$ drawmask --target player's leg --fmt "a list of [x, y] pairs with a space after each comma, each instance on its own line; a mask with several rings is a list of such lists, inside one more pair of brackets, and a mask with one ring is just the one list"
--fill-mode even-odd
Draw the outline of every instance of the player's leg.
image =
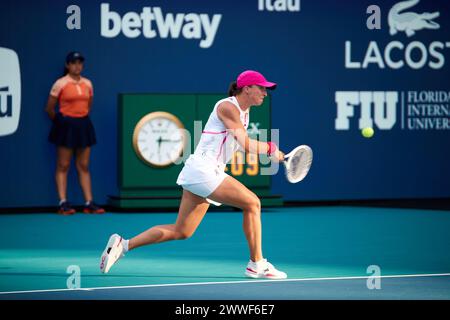
[[243, 209], [243, 227], [247, 240], [250, 252], [250, 260], [247, 266], [245, 273], [248, 277], [261, 278], [282, 279], [287, 278], [286, 273], [278, 270], [262, 256], [262, 237], [261, 214], [261, 204], [259, 199], [254, 193], [233, 177], [227, 176], [220, 185], [208, 198], [214, 201]]
[[57, 189], [58, 195], [60, 200], [59, 211], [57, 212], [64, 214], [71, 214], [75, 212], [73, 208], [72, 209], [67, 201], [67, 178], [73, 154], [73, 149], [62, 146], [57, 146], [57, 158], [56, 163], [55, 178]]
[[219, 186], [208, 198], [221, 203], [237, 207], [243, 210], [243, 227], [247, 240], [250, 252], [250, 258], [254, 261], [258, 261], [263, 258], [262, 249], [261, 212], [261, 206], [259, 198], [256, 195], [240, 182], [231, 176], [227, 176]]
[[115, 234], [111, 236], [105, 249], [101, 257], [100, 268], [103, 273], [107, 273], [115, 262], [121, 258], [126, 251], [145, 245], [153, 244], [168, 241], [186, 239], [192, 235], [202, 220], [209, 207], [209, 203], [204, 199], [184, 189], [177, 219], [174, 224], [160, 225], [155, 226], [147, 230], [125, 242], [119, 235]]
[[174, 224], [161, 225], [155, 226], [130, 239], [128, 245], [130, 250], [140, 246], [174, 240], [186, 239], [192, 236], [209, 208], [209, 204], [205, 199], [194, 194], [184, 189], [177, 219]]

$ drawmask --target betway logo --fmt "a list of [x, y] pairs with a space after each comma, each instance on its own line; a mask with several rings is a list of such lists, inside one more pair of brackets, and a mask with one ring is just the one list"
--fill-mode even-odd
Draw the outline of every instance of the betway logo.
[[136, 38], [140, 36], [150, 39], [158, 37], [164, 39], [169, 37], [173, 39], [177, 39], [181, 36], [187, 39], [195, 39], [200, 40], [199, 46], [202, 48], [209, 48], [213, 44], [222, 16], [221, 14], [214, 14], [211, 18], [208, 14], [182, 13], [173, 14], [169, 13], [163, 14], [161, 8], [157, 7], [143, 7], [141, 13], [131, 11], [126, 13], [121, 17], [117, 12], [110, 10], [110, 5], [107, 3], [101, 3], [101, 36], [109, 38], [117, 37], [121, 32], [128, 38]]
[[15, 51], [5, 48], [0, 48], [0, 128], [0, 136], [3, 136], [12, 134], [17, 130], [20, 116], [21, 95], [20, 69], [18, 56]]
[[396, 123], [396, 112], [398, 100], [398, 92], [392, 91], [385, 92], [379, 91], [337, 91], [335, 94], [335, 99], [337, 106], [337, 116], [335, 120], [335, 130], [350, 130], [350, 123], [349, 119], [354, 116], [355, 107], [360, 109], [360, 114], [358, 126], [360, 130], [367, 127], [374, 127], [373, 122], [378, 129], [387, 130], [391, 129]]

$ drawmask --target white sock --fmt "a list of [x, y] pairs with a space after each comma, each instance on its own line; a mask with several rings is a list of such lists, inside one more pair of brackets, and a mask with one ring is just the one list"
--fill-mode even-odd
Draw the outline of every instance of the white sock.
[[125, 254], [127, 251], [128, 253], [129, 247], [128, 249], [129, 240], [125, 240], [124, 238], [123, 242], [123, 246]]
[[85, 206], [87, 206], [93, 201], [86, 201], [85, 204]]
[[255, 262], [252, 260], [250, 260], [258, 266], [262, 265], [265, 261], [264, 262], [264, 258], [260, 260]]
[[64, 199], [61, 199], [59, 203], [59, 205], [60, 205], [68, 200]]

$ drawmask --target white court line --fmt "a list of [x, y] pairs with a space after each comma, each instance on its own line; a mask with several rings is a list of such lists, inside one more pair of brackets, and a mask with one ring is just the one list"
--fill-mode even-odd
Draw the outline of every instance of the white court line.
[[338, 277], [310, 278], [287, 279], [277, 280], [266, 279], [260, 280], [227, 281], [219, 282], [210, 282], [188, 283], [159, 284], [144, 285], [126, 286], [99, 287], [72, 289], [58, 289], [38, 290], [20, 291], [0, 292], [0, 295], [12, 294], [33, 293], [58, 292], [71, 291], [89, 291], [111, 289], [118, 289], [141, 288], [159, 287], [182, 286], [214, 285], [219, 284], [231, 284], [254, 283], [283, 282], [317, 281], [340, 280], [351, 280], [372, 278], [402, 278], [425, 277], [435, 277], [450, 276], [450, 273], [443, 273], [439, 274], [420, 274], [398, 275], [388, 275], [376, 277], [377, 276], [360, 276]]

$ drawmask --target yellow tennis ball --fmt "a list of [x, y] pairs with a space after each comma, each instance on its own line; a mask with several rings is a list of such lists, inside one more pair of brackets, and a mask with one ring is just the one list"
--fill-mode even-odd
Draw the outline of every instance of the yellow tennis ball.
[[369, 127], [367, 127], [362, 130], [362, 135], [366, 138], [370, 138], [374, 135], [374, 131], [373, 128]]

